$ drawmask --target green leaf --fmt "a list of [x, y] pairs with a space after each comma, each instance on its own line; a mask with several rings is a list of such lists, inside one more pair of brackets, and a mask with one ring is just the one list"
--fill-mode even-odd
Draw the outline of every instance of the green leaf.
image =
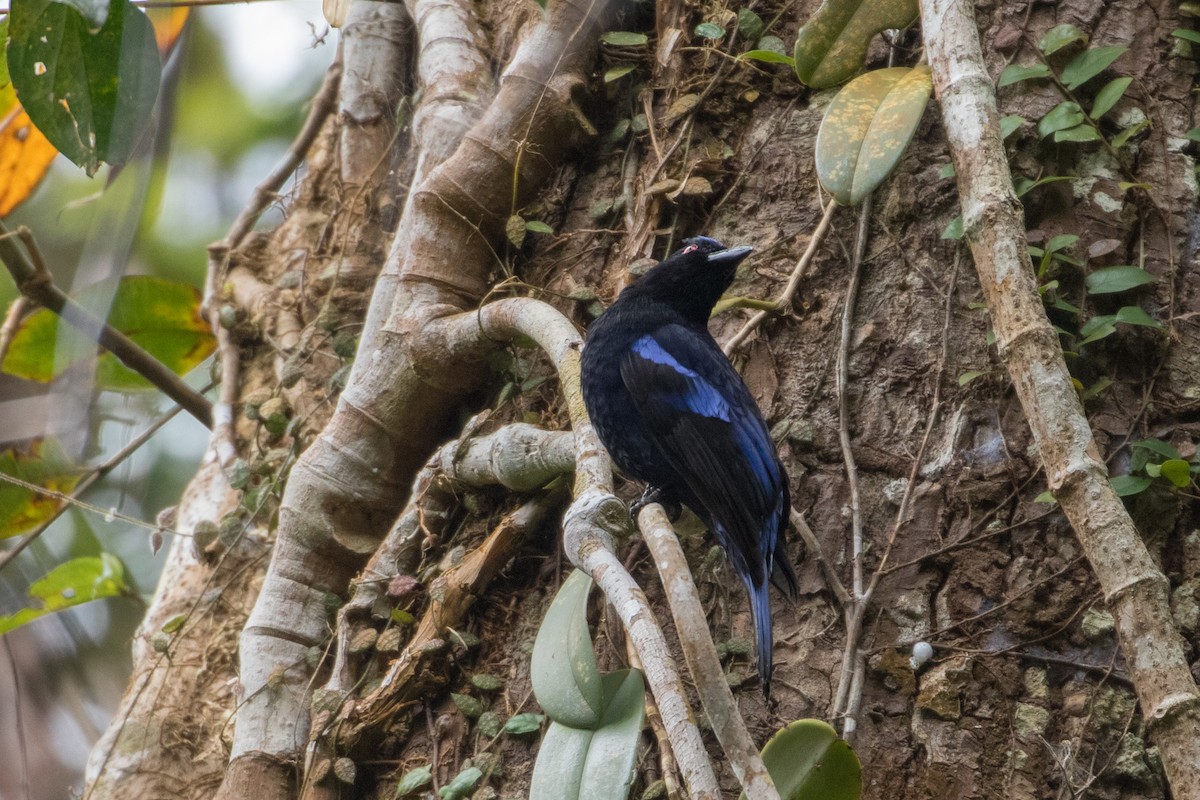
[[441, 800], [458, 800], [469, 797], [483, 776], [482, 770], [476, 767], [470, 767], [463, 770], [454, 777], [450, 783], [440, 789], [438, 793]]
[[28, 607], [9, 615], [0, 616], [0, 636], [39, 617], [96, 600], [133, 592], [125, 580], [124, 569], [119, 559], [112, 554], [103, 553], [98, 557], [83, 557], [70, 560], [56, 567], [29, 587], [28, 596], [32, 602]]
[[1068, 23], [1063, 23], [1050, 28], [1039, 42], [1038, 48], [1047, 56], [1075, 41], [1086, 44], [1089, 38], [1077, 27]]
[[1140, 449], [1157, 454], [1167, 459], [1180, 459], [1181, 456], [1177, 449], [1168, 443], [1158, 439], [1144, 439], [1133, 444], [1132, 448], [1136, 450]]
[[485, 711], [482, 701], [470, 695], [451, 692], [451, 699], [463, 715], [470, 719], [477, 719]]
[[737, 28], [738, 32], [745, 40], [750, 42], [757, 41], [762, 34], [765, 26], [761, 17], [756, 13], [748, 8], [742, 8], [738, 10], [737, 17]]
[[799, 32], [794, 46], [795, 70], [801, 81], [814, 88], [828, 88], [846, 81], [862, 67], [870, 41], [882, 30], [905, 28], [917, 19], [918, 13], [917, 0], [825, 0]]
[[794, 59], [790, 56], [776, 52], [772, 50], [758, 49], [745, 52], [738, 57], [747, 60], [753, 60], [771, 63], [784, 63], [790, 65], [794, 65]]
[[964, 234], [964, 221], [960, 214], [950, 221], [941, 233], [940, 238], [946, 240], [958, 240], [962, 238]]
[[1116, 333], [1115, 322], [1115, 315], [1102, 315], [1094, 317], [1081, 327], [1079, 332], [1084, 338], [1079, 342], [1080, 346], [1088, 344]]
[[725, 28], [720, 25], [710, 21], [706, 21], [697, 25], [694, 31], [695, 35], [707, 39], [714, 40], [722, 38], [726, 33]]
[[1044, 64], [1039, 63], [1027, 66], [1012, 64], [1008, 66], [1002, 71], [997, 84], [998, 88], [1002, 88], [1012, 84], [1032, 79], [1046, 78], [1052, 75], [1049, 67]]
[[1044, 252], [1053, 254], [1065, 249], [1072, 247], [1077, 243], [1080, 237], [1073, 234], [1062, 234], [1052, 237], [1045, 245]]
[[1067, 64], [1062, 73], [1061, 78], [1066, 87], [1072, 91], [1102, 72], [1129, 49], [1122, 45], [1092, 48], [1077, 55]]
[[1132, 77], [1125, 76], [1114, 79], [1104, 86], [1096, 95], [1090, 115], [1094, 119], [1098, 119], [1112, 109], [1124, 94], [1127, 89], [1132, 82]]
[[[192, 369], [213, 351], [216, 343], [209, 326], [199, 313], [200, 294], [193, 286], [150, 276], [130, 276], [120, 280], [114, 297], [110, 281], [82, 289], [77, 296], [78, 303], [101, 319], [107, 316], [109, 325], [126, 335], [177, 374], [183, 374]], [[36, 382], [49, 382], [69, 368], [97, 355], [98, 346], [46, 308], [28, 316], [22, 323], [0, 370]], [[97, 364], [95, 380], [99, 388], [122, 391], [152, 388], [146, 380], [124, 366], [112, 354], [104, 353]], [[111, 313], [104, 313], [111, 296]]]
[[1115, 316], [1115, 321], [1128, 324], [1156, 328], [1163, 328], [1162, 323], [1149, 316], [1142, 308], [1135, 306], [1126, 306], [1119, 309]]
[[794, 64], [794, 60], [789, 54], [788, 49], [783, 40], [776, 36], [771, 35], [761, 36], [757, 43], [757, 50], [752, 52], [766, 51], [787, 56], [789, 64]]
[[1105, 294], [1123, 292], [1155, 281], [1155, 277], [1143, 269], [1133, 266], [1114, 266], [1094, 270], [1084, 279], [1089, 294]]
[[1057, 501], [1052, 492], [1046, 491], [1041, 493], [1036, 497], [1034, 498], [1033, 502], [1037, 503], [1056, 504]]
[[1026, 119], [1019, 115], [1008, 115], [1000, 119], [999, 127], [1002, 140], [1006, 139], [1014, 132], [1026, 123]]
[[533, 713], [523, 713], [514, 716], [507, 721], [502, 728], [504, 732], [511, 735], [523, 735], [538, 731], [545, 718], [544, 715]]
[[1077, 179], [1073, 176], [1047, 176], [1031, 182], [1028, 178], [1020, 177], [1014, 181], [1014, 190], [1017, 197], [1019, 198], [1036, 188], [1051, 183], [1063, 181], [1073, 181]]
[[529, 800], [621, 800], [626, 797], [635, 775], [634, 770], [644, 717], [644, 685], [640, 670], [624, 670], [603, 676], [603, 713], [595, 731], [569, 727], [558, 722], [551, 723], [540, 745], [529, 791]]
[[956, 176], [956, 169], [952, 162], [940, 168], [938, 174], [938, 179], [948, 179]]
[[1180, 28], [1172, 31], [1172, 36], [1189, 41], [1193, 43], [1200, 44], [1200, 32], [1190, 29], [1184, 29]]
[[544, 234], [553, 234], [555, 229], [543, 222], [535, 220], [529, 220], [525, 226], [526, 230], [530, 232]]
[[531, 681], [537, 701], [552, 720], [577, 728], [590, 728], [599, 722], [603, 699], [600, 674], [597, 669], [586, 618], [587, 596], [593, 582], [583, 571], [573, 570], [556, 595], [539, 629], [531, 659]]
[[[92, 176], [102, 162], [118, 166], [128, 159], [151, 117], [159, 87], [161, 64], [152, 27], [146, 15], [126, 0], [113, 0], [102, 28], [95, 32], [76, 7], [48, 0], [12, 0], [7, 58], [11, 78], [20, 100], [35, 125], [57, 149]], [[82, 0], [79, 5], [93, 5]]]
[[604, 83], [611, 83], [623, 77], [636, 69], [636, 65], [628, 64], [614, 66], [606, 71], [603, 77]]
[[1110, 477], [1109, 482], [1119, 497], [1125, 497], [1139, 494], [1149, 487], [1152, 483], [1152, 479], [1144, 476], [1122, 475]]
[[432, 780], [432, 766], [426, 765], [412, 769], [405, 773], [397, 785], [394, 796], [397, 800], [431, 784]]
[[958, 384], [960, 387], [965, 386], [976, 379], [987, 374], [985, 371], [973, 370], [962, 373], [958, 379]]
[[1060, 103], [1044, 115], [1037, 125], [1039, 137], [1044, 138], [1058, 131], [1072, 128], [1081, 124], [1085, 121], [1085, 117], [1080, 106], [1072, 101], [1065, 101]]
[[842, 205], [857, 205], [890, 174], [903, 154], [923, 115], [932, 87], [929, 69], [925, 67], [874, 70], [858, 77], [841, 90], [828, 107], [819, 130], [815, 147], [816, 169], [822, 186]]
[[648, 38], [646, 34], [640, 33], [621, 31], [613, 31], [602, 34], [600, 38], [602, 42], [615, 46], [642, 46], [648, 44]]
[[1112, 139], [1111, 143], [1114, 149], [1119, 149], [1125, 145], [1128, 140], [1150, 126], [1150, 122], [1147, 118], [1126, 128], [1120, 132]]
[[1166, 478], [1178, 488], [1185, 488], [1190, 485], [1191, 481], [1190, 465], [1187, 461], [1180, 459], [1171, 459], [1161, 463], [1161, 475]]
[[[861, 797], [861, 767], [857, 757], [849, 744], [838, 738], [832, 727], [820, 720], [806, 719], [791, 723], [771, 737], [762, 750], [762, 759], [779, 793], [781, 800], [856, 800]], [[744, 792], [739, 798], [746, 800]]]
[[1081, 142], [1096, 141], [1101, 139], [1101, 137], [1094, 127], [1085, 123], [1063, 130], [1056, 131], [1054, 134], [1054, 141], [1059, 142]]
[[[66, 453], [56, 440], [47, 438], [28, 442], [18, 447], [0, 450], [0, 473], [62, 494], [69, 493], [79, 481], [82, 472], [72, 464]], [[61, 501], [0, 479], [0, 539], [19, 535], [35, 528], [58, 511]]]

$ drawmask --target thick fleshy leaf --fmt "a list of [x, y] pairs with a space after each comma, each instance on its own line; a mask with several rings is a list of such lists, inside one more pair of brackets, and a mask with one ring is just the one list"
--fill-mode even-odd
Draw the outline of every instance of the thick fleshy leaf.
[[[198, 290], [189, 285], [149, 276], [130, 276], [120, 281], [107, 322], [178, 374], [183, 374], [196, 366], [214, 350], [215, 342], [208, 324], [200, 315]], [[50, 311], [42, 308], [26, 318], [14, 338], [2, 367], [3, 372], [39, 382], [48, 382], [70, 367], [96, 355], [97, 346]], [[96, 381], [101, 388], [121, 391], [151, 388], [144, 379], [124, 366], [112, 354], [104, 353], [97, 364]], [[112, 292], [108, 285], [101, 284], [81, 291], [77, 299], [83, 307], [104, 316], [98, 304]]]
[[125, 579], [123, 566], [116, 556], [105, 553], [98, 557], [77, 558], [61, 564], [31, 585], [28, 594], [32, 602], [28, 607], [9, 615], [0, 616], [0, 636], [42, 616], [99, 599], [117, 596], [131, 591]]
[[159, 85], [161, 65], [153, 28], [145, 14], [126, 0], [113, 0], [104, 26], [93, 33], [90, 24], [74, 7], [48, 0], [12, 0], [7, 56], [10, 73], [20, 101], [35, 124], [61, 152], [92, 176], [102, 163], [121, 164], [128, 158], [151, 116]]
[[544, 618], [535, 641], [531, 662], [531, 681], [537, 701], [552, 720], [576, 728], [590, 728], [599, 722], [603, 701], [603, 692], [586, 619], [587, 596], [592, 585], [591, 578], [581, 571], [574, 570], [560, 588]]
[[600, 721], [595, 730], [578, 729], [552, 722], [540, 745], [530, 787], [529, 800], [621, 800], [626, 797], [634, 777], [634, 770], [644, 717], [644, 683], [639, 670], [624, 670], [603, 676], [604, 707]]
[[875, 70], [862, 75], [842, 89], [827, 110], [819, 130], [815, 150], [816, 168], [822, 186], [844, 205], [857, 205], [892, 172], [912, 137], [921, 119], [932, 88], [929, 69], [924, 67]]
[[[70, 461], [56, 440], [44, 439], [0, 451], [0, 473], [62, 494], [69, 493], [78, 482], [81, 474]], [[59, 508], [61, 501], [0, 479], [0, 539], [16, 536], [31, 530], [51, 517]]]
[[870, 40], [882, 30], [907, 27], [918, 17], [917, 0], [825, 0], [798, 33], [794, 49], [796, 73], [802, 82], [816, 88], [826, 88], [845, 82], [862, 67]]
[[1181, 459], [1171, 459], [1162, 463], [1160, 470], [1160, 474], [1166, 478], [1178, 488], [1184, 488], [1191, 484], [1190, 464], [1186, 461]]
[[1115, 266], [1094, 270], [1084, 279], [1088, 292], [1092, 294], [1102, 294], [1123, 292], [1155, 281], [1155, 277], [1143, 269], [1133, 266]]
[[833, 728], [823, 721], [811, 719], [793, 722], [772, 736], [762, 750], [762, 759], [778, 790], [781, 800], [858, 800], [861, 795], [861, 768], [858, 758], [848, 744], [839, 738]]
[[1074, 57], [1063, 70], [1061, 78], [1068, 89], [1073, 91], [1084, 83], [1102, 72], [1128, 49], [1123, 44], [1089, 49]]

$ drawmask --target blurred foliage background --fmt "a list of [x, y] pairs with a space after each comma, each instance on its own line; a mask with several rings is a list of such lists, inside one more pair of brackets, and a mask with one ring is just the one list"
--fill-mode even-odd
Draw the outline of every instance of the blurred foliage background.
[[[316, 0], [299, 0], [195, 8], [181, 42], [165, 66], [158, 136], [119, 172], [102, 171], [92, 180], [60, 155], [34, 196], [4, 220], [11, 230], [22, 224], [32, 229], [57, 283], [70, 293], [107, 278], [132, 274], [152, 274], [203, 286], [207, 244], [221, 239], [257, 184], [282, 156], [305, 115], [307, 104], [333, 55], [337, 35], [329, 31]], [[128, 678], [130, 640], [144, 608], [138, 599], [100, 601], [38, 620], [0, 638], [0, 742], [10, 766], [0, 772], [0, 798], [61, 798], [79, 786], [88, 751], [106, 725]], [[171, 407], [158, 393], [95, 395], [90, 386], [53, 384], [48, 388], [0, 374], [0, 448], [52, 433], [63, 438], [80, 464], [99, 465]], [[149, 532], [99, 514], [72, 509], [0, 574], [0, 615], [24, 606], [29, 584], [66, 559], [109, 551], [123, 559], [129, 580], [144, 599], [152, 592], [168, 548], [152, 553]], [[84, 498], [93, 505], [152, 522], [158, 512], [175, 503], [202, 453], [208, 432], [186, 414], [180, 414], [131, 458], [94, 487]], [[0, 273], [0, 302], [5, 308], [17, 295], [11, 278]], [[262, 218], [261, 227], [277, 225], [287, 205], [286, 196]], [[188, 378], [197, 387], [211, 382], [208, 361]]]

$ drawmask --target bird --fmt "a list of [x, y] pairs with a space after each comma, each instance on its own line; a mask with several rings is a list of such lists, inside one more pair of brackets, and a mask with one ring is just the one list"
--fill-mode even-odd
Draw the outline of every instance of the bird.
[[685, 505], [710, 529], [748, 591], [756, 635], [756, 654], [763, 696], [770, 698], [773, 639], [768, 581], [793, 601], [796, 595], [796, 577], [785, 550], [785, 537], [791, 509], [787, 476], [761, 412], [745, 384], [710, 333], [707, 324], [713, 308], [733, 280], [738, 266], [754, 249], [748, 246], [727, 247], [714, 238], [696, 236], [621, 292], [613, 304], [589, 326], [581, 356], [581, 383], [585, 405], [597, 434], [621, 472], [648, 485], [644, 494], [630, 509], [634, 518], [646, 503], [661, 502], [674, 520]]

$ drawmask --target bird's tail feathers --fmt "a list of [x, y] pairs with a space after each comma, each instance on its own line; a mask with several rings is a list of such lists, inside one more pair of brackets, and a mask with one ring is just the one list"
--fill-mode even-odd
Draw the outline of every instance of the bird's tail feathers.
[[798, 594], [798, 586], [796, 574], [781, 542], [777, 548], [772, 561], [771, 583], [790, 601], [795, 602]]
[[773, 669], [773, 633], [769, 589], [765, 582], [758, 586], [749, 586], [752, 614], [755, 628], [758, 669], [761, 681], [764, 697], [769, 698], [771, 677]]

